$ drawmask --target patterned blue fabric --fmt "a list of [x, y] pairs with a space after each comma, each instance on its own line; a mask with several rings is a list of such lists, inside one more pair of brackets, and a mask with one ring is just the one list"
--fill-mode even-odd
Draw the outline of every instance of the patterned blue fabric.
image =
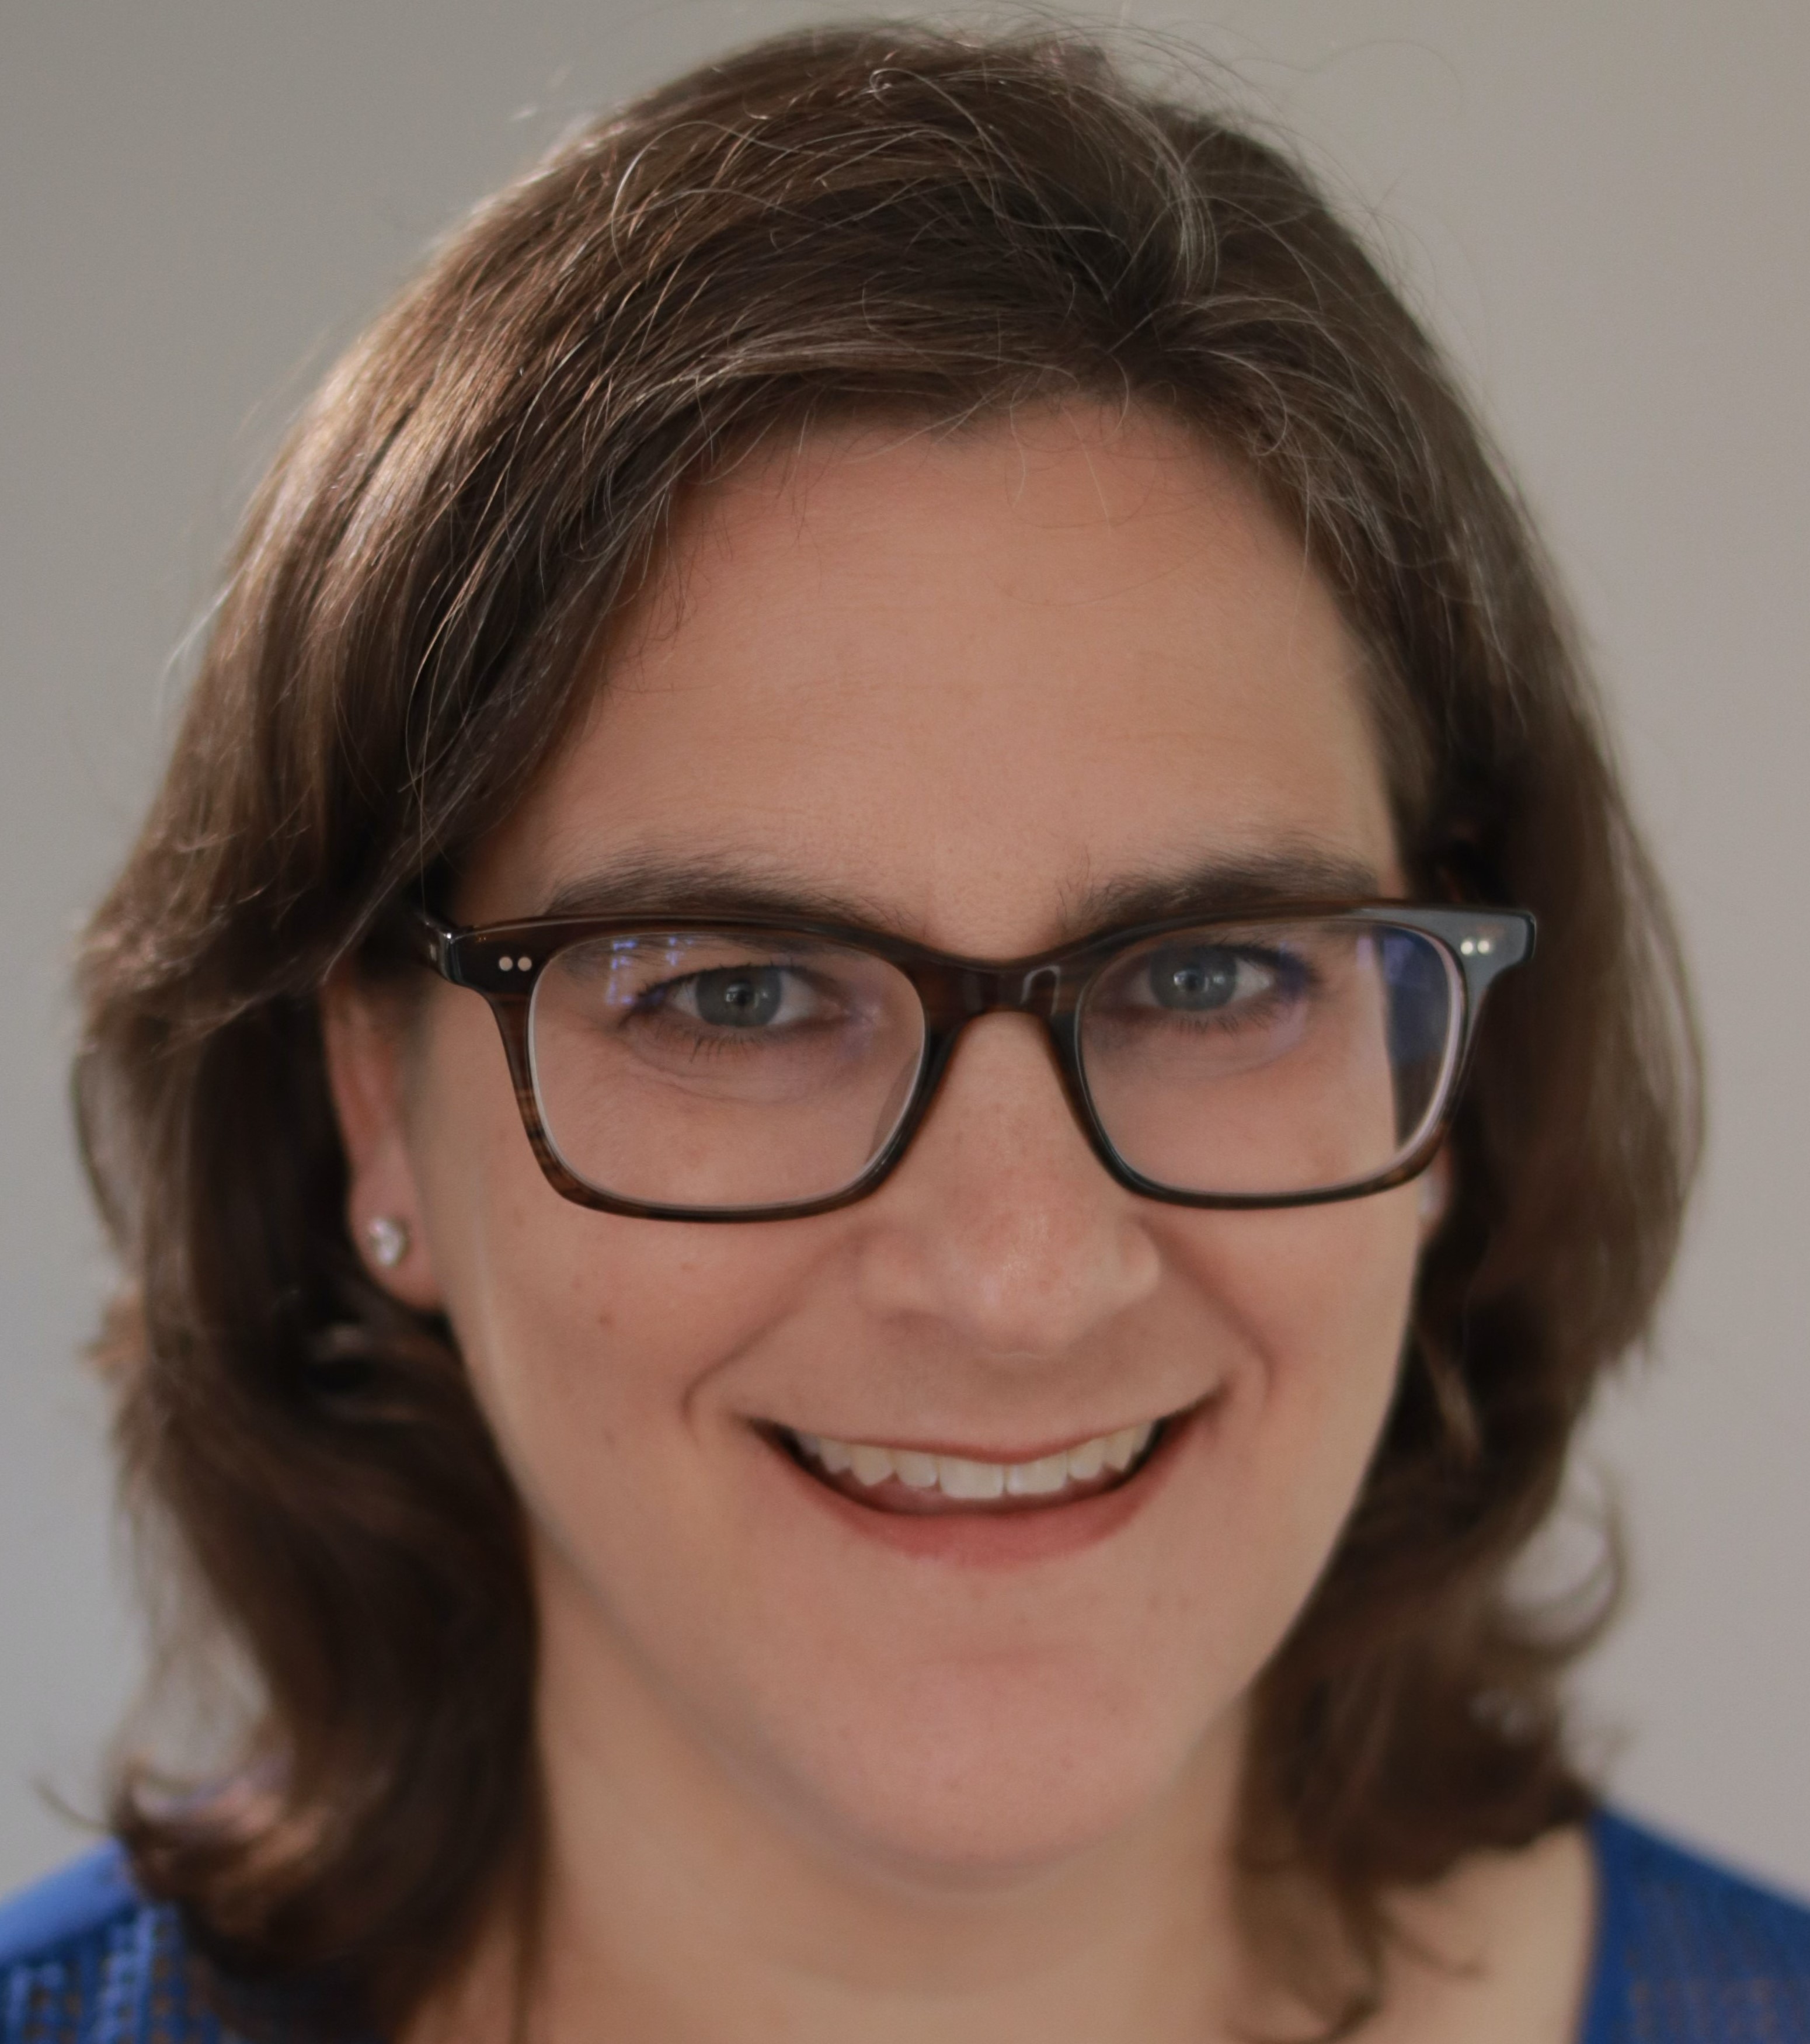
[[173, 1910], [146, 1904], [132, 1888], [117, 1848], [108, 1846], [87, 1855], [0, 1909], [0, 2044], [228, 2044], [228, 2035], [202, 2007], [195, 1992], [199, 1984]]
[[[1613, 1814], [1603, 1813], [1593, 1827], [1601, 1876], [1601, 1905], [1596, 1952], [1579, 2044], [1810, 2044], [1810, 1911], [1749, 1883]], [[205, 2006], [205, 1969], [187, 1948], [173, 1909], [144, 1902], [132, 1888], [117, 1848], [102, 1847], [0, 1908], [0, 2044], [239, 2044], [240, 2033], [222, 2024]], [[283, 2024], [277, 2009], [277, 2031], [301, 2040], [309, 2026]]]
[[299, 2017], [299, 2004], [287, 2008], [261, 1996], [255, 2038], [223, 2023], [208, 2007], [208, 1970], [188, 1946], [173, 1906], [149, 1904], [135, 1890], [118, 1846], [109, 1844], [92, 1852], [0, 1907], [0, 2044], [303, 2044], [316, 2033]]
[[1593, 1823], [1601, 1899], [1595, 1963], [1580, 2044], [1810, 2044], [1810, 1911], [1605, 1812]]

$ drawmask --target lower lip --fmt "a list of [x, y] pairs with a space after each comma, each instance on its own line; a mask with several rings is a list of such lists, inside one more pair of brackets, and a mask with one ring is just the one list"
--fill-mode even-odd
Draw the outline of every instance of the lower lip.
[[891, 1512], [861, 1504], [812, 1476], [777, 1443], [769, 1450], [806, 1496], [846, 1529], [903, 1555], [961, 1566], [1001, 1568], [1036, 1563], [1073, 1554], [1110, 1538], [1154, 1500], [1188, 1443], [1202, 1431], [1210, 1407], [1200, 1405], [1168, 1422], [1148, 1458], [1122, 1483], [1083, 1500], [1032, 1510], [944, 1512], [928, 1515]]

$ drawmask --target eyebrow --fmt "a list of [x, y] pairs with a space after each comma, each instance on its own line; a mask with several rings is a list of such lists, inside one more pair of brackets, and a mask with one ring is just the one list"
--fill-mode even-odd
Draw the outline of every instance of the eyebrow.
[[776, 867], [764, 870], [745, 858], [695, 855], [671, 859], [646, 852], [631, 852], [601, 871], [564, 883], [550, 896], [541, 913], [554, 917], [698, 916], [746, 916], [857, 924], [907, 935], [898, 912], [858, 895], [842, 893], [819, 881]]
[[1375, 900], [1382, 892], [1379, 874], [1368, 862], [1326, 847], [1299, 842], [1251, 855], [1213, 856], [1170, 870], [1136, 871], [1087, 886], [1070, 901], [1069, 912], [1081, 934], [1103, 926], [1160, 921], [1194, 913], [1214, 917], [1233, 911], [1301, 903]]
[[[674, 859], [643, 851], [629, 853], [604, 870], [559, 885], [539, 912], [550, 917], [715, 916], [844, 924], [922, 942], [922, 936], [895, 906], [826, 886], [818, 878], [751, 863], [746, 858], [695, 855]], [[1210, 855], [1163, 867], [1147, 867], [1061, 890], [1059, 943], [1104, 929], [1197, 915], [1210, 919], [1242, 910], [1301, 903], [1374, 900], [1382, 893], [1379, 874], [1367, 862], [1320, 845], [1301, 841], [1252, 854]]]

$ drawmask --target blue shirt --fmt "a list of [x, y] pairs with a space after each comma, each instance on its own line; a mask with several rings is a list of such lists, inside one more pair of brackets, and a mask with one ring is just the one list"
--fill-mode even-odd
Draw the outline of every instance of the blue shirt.
[[[1810, 1911], [1695, 1856], [1612, 1813], [1599, 1813], [1591, 1827], [1599, 1870], [1599, 1922], [1579, 2044], [1810, 2044]], [[205, 2010], [200, 1977], [172, 1908], [146, 1902], [132, 1887], [117, 1847], [104, 1846], [0, 1908], [0, 2044], [233, 2044], [233, 2034]]]

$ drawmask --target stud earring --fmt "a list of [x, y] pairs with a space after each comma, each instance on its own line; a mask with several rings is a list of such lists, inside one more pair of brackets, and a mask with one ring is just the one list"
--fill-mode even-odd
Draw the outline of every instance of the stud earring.
[[411, 1244], [411, 1233], [407, 1224], [398, 1216], [378, 1216], [366, 1224], [362, 1231], [365, 1243], [375, 1263], [386, 1270], [394, 1270], [405, 1258]]

